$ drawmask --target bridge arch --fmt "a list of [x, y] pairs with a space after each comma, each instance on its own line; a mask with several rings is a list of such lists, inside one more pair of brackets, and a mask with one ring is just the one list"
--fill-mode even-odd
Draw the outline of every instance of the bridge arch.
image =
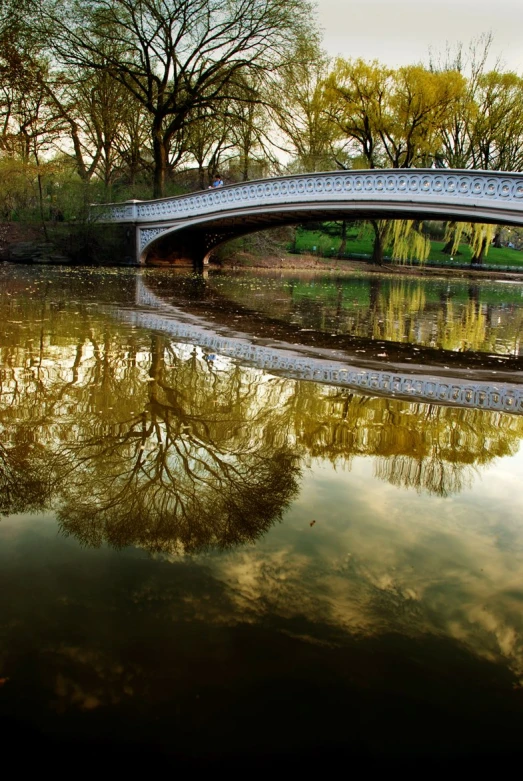
[[136, 242], [136, 260], [143, 264], [152, 253], [170, 258], [173, 263], [203, 263], [213, 249], [227, 240], [266, 228], [315, 220], [389, 218], [452, 220], [514, 225], [523, 225], [523, 175], [518, 173], [429, 169], [376, 169], [367, 171], [342, 171], [299, 175], [254, 181], [196, 193], [151, 201], [140, 201], [94, 206], [91, 211], [92, 218], [99, 221], [134, 225]]

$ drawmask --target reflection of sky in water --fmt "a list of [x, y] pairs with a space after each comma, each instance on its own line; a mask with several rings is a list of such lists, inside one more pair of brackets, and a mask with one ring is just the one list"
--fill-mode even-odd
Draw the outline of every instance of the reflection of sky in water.
[[[229, 552], [202, 554], [191, 560], [211, 576], [211, 596], [186, 593], [182, 601], [189, 620], [198, 618], [224, 625], [263, 622], [301, 617], [307, 620], [309, 641], [340, 643], [345, 632], [368, 637], [398, 631], [412, 637], [426, 633], [455, 638], [475, 654], [508, 667], [523, 685], [522, 583], [523, 549], [522, 503], [519, 487], [523, 456], [519, 453], [486, 467], [471, 486], [455, 496], [443, 498], [399, 489], [373, 477], [373, 459], [356, 457], [350, 470], [336, 470], [328, 463], [314, 461], [302, 480], [300, 493], [282, 520], [254, 545], [241, 546]], [[57, 529], [51, 520], [18, 517], [0, 523], [0, 537], [5, 556], [15, 553], [14, 566], [24, 566], [24, 555], [29, 555], [29, 571], [43, 567], [34, 557], [44, 539], [47, 546]], [[90, 551], [87, 557], [102, 579], [107, 577], [108, 554]], [[229, 599], [222, 604], [213, 600], [212, 593], [219, 582], [226, 590]], [[37, 577], [53, 580], [57, 574], [44, 568]], [[325, 625], [333, 627], [333, 637], [325, 638]], [[153, 602], [161, 597], [152, 589], [149, 597]], [[313, 635], [316, 622], [320, 628], [317, 638]], [[172, 609], [180, 609], [175, 596]]]
[[335, 472], [329, 464], [317, 464], [303, 482], [301, 494], [286, 515], [283, 525], [275, 527], [254, 549], [245, 549], [211, 560], [211, 568], [234, 590], [240, 608], [254, 619], [272, 610], [285, 617], [305, 613], [313, 622], [316, 617], [355, 633], [374, 634], [397, 630], [408, 633], [430, 632], [450, 636], [465, 643], [474, 653], [506, 663], [523, 684], [522, 584], [523, 550], [522, 500], [519, 487], [523, 458], [520, 453], [485, 470], [470, 489], [450, 498], [429, 497], [376, 482], [372, 476], [372, 459], [355, 458], [350, 472]]

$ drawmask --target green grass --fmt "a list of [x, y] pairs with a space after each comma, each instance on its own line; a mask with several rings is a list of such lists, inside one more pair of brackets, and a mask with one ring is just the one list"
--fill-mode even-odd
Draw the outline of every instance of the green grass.
[[[332, 257], [337, 255], [341, 241], [340, 237], [317, 231], [298, 229], [296, 233], [296, 241], [293, 250], [299, 253], [313, 253], [325, 257]], [[446, 264], [457, 263], [470, 266], [472, 254], [469, 244], [460, 244], [458, 253], [452, 258], [442, 252], [444, 241], [432, 241], [430, 254], [428, 260]], [[523, 252], [508, 248], [497, 248], [491, 247], [483, 261], [484, 265], [523, 267]], [[373, 243], [372, 232], [369, 230], [365, 232], [353, 232], [348, 234], [344, 257], [365, 255], [371, 256]]]
[[[318, 231], [311, 231], [298, 229], [296, 234], [295, 251], [299, 253], [307, 253], [312, 252], [321, 256], [325, 256], [330, 257], [337, 254], [341, 241], [340, 236], [331, 236], [325, 233]], [[372, 253], [372, 242], [371, 237], [366, 235], [360, 237], [359, 233], [348, 233], [345, 254], [368, 254]]]
[[[483, 262], [488, 265], [501, 265], [514, 266], [523, 265], [523, 252], [517, 250], [504, 247], [500, 248], [491, 247], [485, 257]], [[435, 260], [443, 262], [451, 262], [450, 257], [442, 253], [444, 242], [433, 241], [429, 256], [429, 260]], [[453, 257], [453, 261], [465, 264], [470, 264], [472, 256], [471, 247], [466, 244], [460, 244], [459, 249], [459, 254]]]

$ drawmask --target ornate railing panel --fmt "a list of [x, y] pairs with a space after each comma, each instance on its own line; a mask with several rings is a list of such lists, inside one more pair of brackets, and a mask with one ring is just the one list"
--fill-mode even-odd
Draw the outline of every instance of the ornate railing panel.
[[453, 208], [457, 206], [491, 212], [494, 219], [510, 212], [511, 219], [523, 221], [523, 175], [516, 173], [430, 169], [387, 169], [389, 170], [346, 171], [299, 175], [248, 182], [176, 197], [147, 201], [92, 206], [92, 218], [113, 222], [161, 223], [182, 221], [187, 222], [210, 215], [263, 207], [272, 208], [283, 205], [326, 204], [366, 204], [417, 205], [423, 210], [436, 206]]

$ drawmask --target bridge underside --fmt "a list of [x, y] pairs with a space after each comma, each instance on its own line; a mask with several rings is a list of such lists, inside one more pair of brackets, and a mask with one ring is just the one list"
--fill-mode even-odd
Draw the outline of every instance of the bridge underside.
[[286, 208], [281, 206], [257, 211], [241, 211], [193, 221], [190, 226], [170, 223], [157, 224], [158, 236], [143, 248], [140, 257], [140, 264], [164, 264], [178, 266], [199, 266], [207, 263], [212, 251], [229, 240], [271, 228], [307, 223], [339, 220], [358, 221], [374, 219], [448, 220], [496, 224], [517, 225], [523, 224], [522, 215], [515, 213], [493, 214], [481, 209], [459, 208], [450, 211], [448, 205], [427, 207], [414, 204], [402, 204], [400, 208], [395, 204], [352, 204], [309, 205], [305, 208]]

